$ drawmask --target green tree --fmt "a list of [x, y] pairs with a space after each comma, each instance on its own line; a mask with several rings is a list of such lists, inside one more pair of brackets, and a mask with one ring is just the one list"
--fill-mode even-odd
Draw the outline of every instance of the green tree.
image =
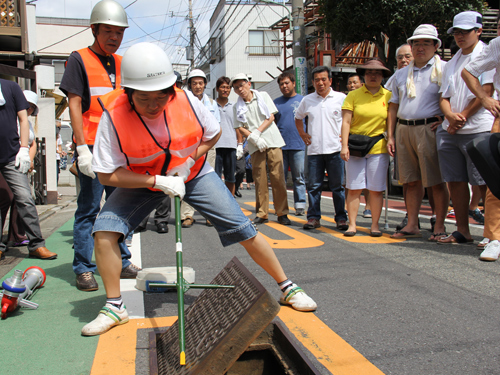
[[[467, 10], [473, 10], [482, 11], [483, 5], [482, 0], [319, 0], [325, 17], [324, 22], [325, 30], [331, 34], [333, 39], [343, 43], [357, 43], [367, 40], [374, 42], [378, 46], [379, 56], [392, 69], [395, 65], [395, 51], [399, 45], [403, 44], [412, 35], [415, 28], [421, 24], [432, 24], [438, 28], [440, 38], [444, 43], [443, 36], [447, 35], [446, 31], [452, 24], [454, 15]], [[383, 33], [389, 37], [389, 51], [388, 56], [385, 55]]]

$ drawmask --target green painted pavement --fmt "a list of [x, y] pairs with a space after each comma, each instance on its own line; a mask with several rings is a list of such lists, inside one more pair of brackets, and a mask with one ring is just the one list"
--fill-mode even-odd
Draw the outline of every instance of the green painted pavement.
[[[83, 337], [80, 333], [81, 327], [96, 317], [105, 299], [104, 287], [94, 292], [81, 292], [75, 288], [75, 275], [72, 270], [73, 252], [72, 246], [73, 238], [73, 219], [67, 222], [45, 241], [47, 248], [57, 253], [59, 258], [47, 261], [25, 258], [15, 268], [23, 271], [32, 266], [42, 267], [47, 276], [44, 286], [35, 292], [30, 300], [39, 304], [39, 308], [35, 310], [23, 308], [10, 313], [6, 319], [0, 321], [1, 373], [9, 374], [65, 374], [90, 374], [99, 337]], [[13, 276], [14, 268], [3, 280]], [[101, 278], [96, 276], [98, 283], [102, 286]]]

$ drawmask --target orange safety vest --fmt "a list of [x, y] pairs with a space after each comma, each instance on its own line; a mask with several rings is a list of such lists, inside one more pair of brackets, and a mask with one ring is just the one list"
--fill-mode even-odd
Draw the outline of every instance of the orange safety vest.
[[[163, 111], [163, 118], [165, 122], [165, 130], [169, 137], [169, 144], [163, 148], [154, 137], [140, 116], [130, 105], [127, 94], [121, 89], [117, 89], [99, 99], [105, 111], [109, 116], [119, 144], [121, 152], [125, 155], [127, 162], [127, 169], [140, 174], [159, 175], [166, 175], [169, 170], [184, 163], [187, 159], [198, 147], [202, 140], [204, 130], [196, 114], [186, 93], [182, 90], [175, 88], [175, 96], [169, 99]], [[205, 163], [206, 155], [202, 155], [193, 166], [187, 181], [191, 180], [197, 176]]]
[[[108, 93], [114, 90], [112, 83], [106, 70], [97, 56], [88, 48], [84, 48], [77, 51], [80, 55], [83, 61], [88, 80], [91, 99], [90, 104], [90, 108], [83, 115], [83, 131], [86, 144], [90, 145], [94, 144], [97, 128], [103, 111], [98, 101], [99, 97]], [[116, 80], [115, 87], [119, 88], [121, 84], [121, 79], [120, 75], [121, 67], [121, 56], [113, 54], [115, 62]]]

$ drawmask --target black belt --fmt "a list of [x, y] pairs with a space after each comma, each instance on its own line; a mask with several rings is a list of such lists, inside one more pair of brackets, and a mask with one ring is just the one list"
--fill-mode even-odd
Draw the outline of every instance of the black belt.
[[424, 125], [440, 121], [440, 119], [436, 117], [432, 117], [430, 118], [421, 119], [415, 120], [411, 120], [399, 119], [399, 123], [405, 125], [409, 125], [413, 126]]

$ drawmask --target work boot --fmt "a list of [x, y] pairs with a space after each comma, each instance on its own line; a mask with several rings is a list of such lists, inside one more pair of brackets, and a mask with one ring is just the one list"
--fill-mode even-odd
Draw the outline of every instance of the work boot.
[[76, 275], [76, 288], [82, 291], [94, 291], [98, 290], [98, 284], [94, 277], [94, 274], [89, 271]]
[[86, 325], [82, 329], [81, 334], [84, 336], [91, 336], [103, 334], [113, 327], [117, 325], [125, 324], [129, 321], [129, 317], [125, 306], [121, 309], [119, 309], [115, 306], [107, 302], [106, 304], [100, 311], [96, 319]]

